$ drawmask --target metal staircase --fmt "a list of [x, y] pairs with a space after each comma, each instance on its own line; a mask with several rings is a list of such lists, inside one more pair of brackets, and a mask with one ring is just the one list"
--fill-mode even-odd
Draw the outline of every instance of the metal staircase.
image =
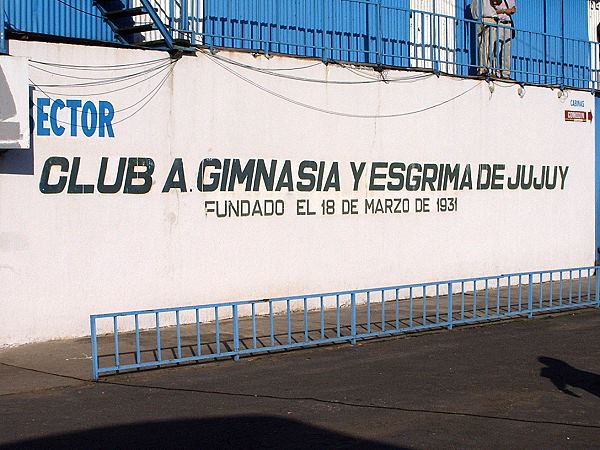
[[[113, 31], [117, 40], [126, 45], [130, 45], [142, 48], [150, 48], [168, 51], [172, 54], [179, 54], [183, 52], [192, 52], [196, 49], [186, 40], [174, 38], [172, 33], [161, 19], [158, 13], [149, 0], [137, 0], [140, 6], [128, 7], [129, 2], [125, 0], [94, 0], [95, 5]], [[156, 39], [157, 31], [160, 37]]]

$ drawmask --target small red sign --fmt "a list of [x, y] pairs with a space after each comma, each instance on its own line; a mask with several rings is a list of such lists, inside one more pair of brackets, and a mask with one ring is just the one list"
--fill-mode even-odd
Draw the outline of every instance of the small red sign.
[[588, 118], [588, 113], [584, 111], [579, 111], [565, 110], [565, 121], [572, 122], [587, 122]]

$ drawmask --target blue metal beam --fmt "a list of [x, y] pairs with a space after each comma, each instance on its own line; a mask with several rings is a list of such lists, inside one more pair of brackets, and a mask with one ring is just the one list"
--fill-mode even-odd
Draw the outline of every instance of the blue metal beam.
[[8, 50], [5, 35], [5, 17], [4, 0], [0, 0], [0, 54], [8, 54]]
[[600, 97], [597, 93], [594, 98], [595, 102], [594, 107], [594, 113], [596, 114], [595, 121], [595, 261], [600, 262], [600, 122], [598, 119], [597, 115], [600, 110]]

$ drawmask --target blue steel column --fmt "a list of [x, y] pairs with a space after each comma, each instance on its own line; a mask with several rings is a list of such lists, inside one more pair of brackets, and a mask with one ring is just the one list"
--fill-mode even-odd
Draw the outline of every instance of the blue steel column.
[[233, 327], [233, 336], [234, 351], [235, 353], [234, 358], [235, 362], [239, 360], [239, 351], [240, 347], [239, 330], [239, 324], [238, 305], [232, 305]]
[[181, 0], [180, 23], [179, 28], [185, 33], [183, 37], [189, 36], [190, 27], [189, 26], [189, 15], [188, 0]]
[[169, 3], [169, 25], [171, 32], [172, 34], [172, 32], [175, 27], [175, 0], [170, 0]]
[[0, 0], [0, 54], [7, 54], [8, 52], [5, 36], [5, 19], [4, 0]]
[[[595, 264], [596, 266], [600, 265], [600, 122], [596, 116], [595, 119], [595, 172]], [[594, 114], [598, 114], [600, 103], [600, 95], [595, 95]], [[596, 276], [598, 277], [598, 271], [596, 271]]]

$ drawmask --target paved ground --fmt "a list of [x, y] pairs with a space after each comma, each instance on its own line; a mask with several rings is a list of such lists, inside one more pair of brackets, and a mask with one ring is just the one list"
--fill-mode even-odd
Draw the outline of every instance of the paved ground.
[[354, 347], [346, 345], [207, 364], [111, 376], [98, 383], [89, 383], [89, 344], [85, 339], [27, 346], [0, 352], [0, 448], [163, 448], [167, 446], [218, 448], [600, 448], [600, 311], [591, 310], [563, 315], [524, 320], [367, 342]]

